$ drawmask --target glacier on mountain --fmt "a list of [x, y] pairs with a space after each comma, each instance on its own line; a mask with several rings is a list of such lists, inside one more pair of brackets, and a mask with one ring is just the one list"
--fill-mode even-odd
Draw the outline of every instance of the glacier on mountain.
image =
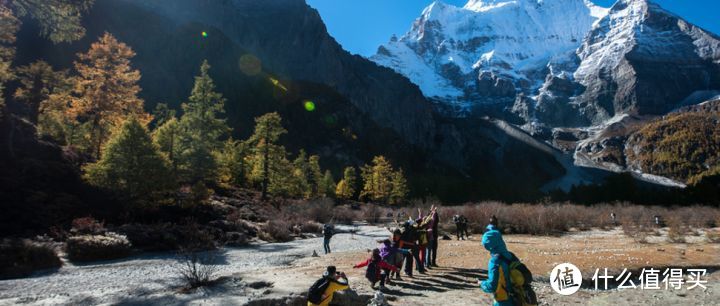
[[482, 99], [489, 89], [492, 96], [514, 96], [516, 91], [532, 93], [544, 83], [545, 72], [549, 69], [559, 74], [565, 70], [558, 68], [570, 61], [575, 50], [580, 47], [584, 37], [598, 19], [603, 17], [608, 11], [584, 0], [471, 0], [463, 7], [457, 7], [437, 1], [428, 6], [406, 34], [379, 47], [377, 54], [371, 57], [373, 61], [396, 70], [418, 85], [426, 96], [451, 104], [494, 103], [497, 99]]

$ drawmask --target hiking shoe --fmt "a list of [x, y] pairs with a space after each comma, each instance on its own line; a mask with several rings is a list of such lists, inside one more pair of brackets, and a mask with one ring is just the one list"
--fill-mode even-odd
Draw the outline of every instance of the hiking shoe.
[[385, 291], [388, 289], [384, 286], [380, 286], [378, 290], [381, 291]]

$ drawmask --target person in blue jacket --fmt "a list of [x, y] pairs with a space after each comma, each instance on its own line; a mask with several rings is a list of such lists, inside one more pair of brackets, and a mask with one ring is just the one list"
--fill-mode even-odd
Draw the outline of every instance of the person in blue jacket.
[[490, 229], [482, 236], [482, 245], [490, 252], [491, 256], [488, 265], [488, 278], [483, 281], [479, 281], [480, 288], [485, 292], [494, 294], [494, 306], [513, 306], [514, 304], [508, 288], [512, 288], [509, 269], [507, 264], [513, 256], [507, 249], [500, 232], [495, 229]]

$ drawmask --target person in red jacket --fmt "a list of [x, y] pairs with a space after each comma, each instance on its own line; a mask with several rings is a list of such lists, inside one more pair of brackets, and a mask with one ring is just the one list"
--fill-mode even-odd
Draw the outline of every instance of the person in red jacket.
[[398, 271], [397, 267], [389, 264], [382, 260], [379, 249], [375, 248], [372, 252], [372, 255], [368, 259], [353, 266], [353, 268], [358, 268], [367, 267], [366, 273], [366, 277], [370, 282], [373, 289], [379, 280], [380, 283], [379, 291], [385, 290], [385, 281], [388, 276], [384, 270], [389, 270], [394, 272]]

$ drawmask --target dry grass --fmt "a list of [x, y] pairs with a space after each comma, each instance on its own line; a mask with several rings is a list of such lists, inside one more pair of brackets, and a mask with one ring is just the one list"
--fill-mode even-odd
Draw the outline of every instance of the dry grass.
[[88, 261], [114, 259], [128, 256], [131, 252], [131, 245], [126, 236], [110, 232], [100, 235], [83, 235], [70, 237], [66, 243], [66, 250], [69, 259], [75, 261]]
[[59, 268], [62, 264], [54, 249], [47, 244], [32, 241], [24, 239], [23, 240], [15, 239], [5, 239], [0, 242], [0, 279], [4, 279], [28, 276], [34, 271], [44, 269]]
[[[439, 211], [443, 229], [447, 231], [454, 230], [454, 226], [451, 222], [453, 214], [463, 215], [470, 221], [469, 230], [474, 233], [482, 233], [489, 221], [490, 217], [494, 215], [498, 218], [500, 226], [505, 232], [540, 235], [552, 235], [574, 230], [587, 230], [593, 228], [600, 228], [605, 229], [617, 226], [622, 226], [625, 232], [639, 241], [644, 241], [648, 234], [656, 227], [654, 217], [659, 216], [660, 220], [676, 227], [675, 231], [680, 235], [686, 235], [693, 230], [718, 226], [720, 218], [720, 209], [706, 206], [691, 206], [670, 208], [653, 206], [642, 206], [623, 203], [586, 206], [563, 203], [543, 204], [514, 204], [510, 205], [498, 202], [483, 202], [481, 203], [470, 203], [460, 206], [442, 207]], [[614, 222], [611, 217], [611, 213], [615, 213], [616, 217]], [[414, 211], [411, 209], [405, 209], [401, 211]]]

